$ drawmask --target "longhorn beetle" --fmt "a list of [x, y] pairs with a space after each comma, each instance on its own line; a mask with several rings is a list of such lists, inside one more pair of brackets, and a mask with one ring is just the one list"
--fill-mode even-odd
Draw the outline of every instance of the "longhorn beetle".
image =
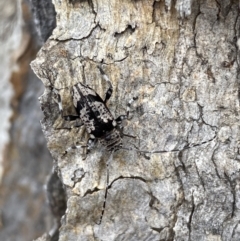
[[102, 75], [104, 80], [108, 83], [109, 87], [105, 95], [105, 99], [104, 100], [90, 87], [79, 82], [72, 87], [71, 93], [73, 101], [74, 106], [76, 110], [77, 115], [70, 115], [64, 116], [63, 113], [62, 103], [60, 95], [57, 90], [53, 88], [54, 93], [56, 94], [57, 98], [54, 98], [58, 105], [62, 118], [67, 121], [71, 121], [75, 120], [80, 119], [81, 125], [85, 126], [87, 131], [89, 134], [89, 139], [86, 146], [74, 146], [66, 150], [87, 147], [88, 152], [93, 148], [94, 144], [98, 141], [111, 153], [110, 157], [106, 164], [107, 170], [107, 176], [104, 201], [102, 208], [102, 213], [100, 219], [99, 224], [101, 224], [105, 209], [107, 196], [107, 192], [109, 187], [109, 176], [108, 163], [112, 160], [113, 152], [122, 149], [132, 151], [136, 151], [142, 153], [156, 153], [177, 152], [207, 143], [215, 139], [215, 135], [212, 139], [206, 141], [199, 144], [187, 145], [181, 150], [176, 149], [169, 151], [159, 151], [155, 150], [151, 151], [144, 150], [140, 150], [136, 148], [126, 147], [122, 147], [122, 136], [130, 136], [123, 133], [123, 129], [122, 122], [124, 119], [128, 119], [131, 103], [138, 98], [134, 98], [128, 102], [126, 115], [121, 115], [115, 119], [110, 111], [106, 105], [112, 94], [113, 90], [112, 84], [108, 77], [100, 66], [98, 66], [99, 70]]
[[[77, 114], [76, 116], [70, 115], [64, 117], [63, 112], [61, 97], [56, 89], [53, 90], [57, 96], [55, 100], [58, 104], [62, 117], [67, 121], [71, 121], [79, 119], [86, 128], [90, 138], [89, 139], [87, 144], [87, 148], [89, 151], [98, 140], [108, 151], [113, 152], [122, 149], [122, 138], [124, 135], [129, 136], [123, 133], [122, 121], [128, 118], [129, 114], [129, 108], [132, 102], [135, 98], [128, 103], [127, 111], [126, 115], [121, 115], [115, 119], [106, 105], [112, 94], [113, 88], [111, 83], [109, 79], [100, 66], [98, 66], [104, 80], [108, 83], [109, 87], [105, 95], [105, 99], [104, 100], [91, 88], [79, 82], [72, 87], [71, 95], [72, 95], [74, 107], [75, 107]], [[76, 146], [74, 148], [78, 147], [80, 146]]]

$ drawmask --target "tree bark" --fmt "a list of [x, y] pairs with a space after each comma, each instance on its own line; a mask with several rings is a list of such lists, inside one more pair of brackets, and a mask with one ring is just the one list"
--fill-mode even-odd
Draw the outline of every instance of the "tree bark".
[[[57, 27], [32, 64], [34, 71], [43, 82], [46, 88], [40, 100], [45, 117], [42, 121], [42, 127], [48, 143], [48, 147], [55, 161], [55, 167], [66, 189], [67, 197], [67, 211], [62, 219], [59, 240], [215, 240], [239, 240], [240, 236], [239, 216], [240, 200], [239, 109], [239, 16], [238, 1], [195, 1], [191, 6], [191, 1], [177, 1], [175, 6], [169, 1], [153, 1], [149, 0], [135, 1], [98, 0], [86, 1], [63, 0], [54, 2], [57, 14]], [[64, 115], [75, 114], [70, 93], [71, 86], [79, 82], [87, 84], [103, 97], [107, 87], [97, 67], [100, 63], [112, 82], [114, 92], [108, 106], [115, 117], [126, 113], [127, 102], [134, 97], [138, 97], [131, 108], [130, 119], [125, 124], [125, 132], [137, 138], [124, 137], [123, 142], [124, 146], [151, 151], [155, 150], [170, 151], [165, 153], [145, 154], [134, 151], [120, 150], [114, 153], [113, 159], [109, 164], [109, 187], [104, 216], [101, 225], [96, 224], [100, 220], [106, 185], [106, 163], [111, 155], [99, 144], [85, 157], [80, 149], [64, 152], [75, 143], [85, 144], [88, 138], [83, 128], [70, 128], [70, 125], [63, 122], [53, 96], [52, 86], [59, 90], [63, 103]]]

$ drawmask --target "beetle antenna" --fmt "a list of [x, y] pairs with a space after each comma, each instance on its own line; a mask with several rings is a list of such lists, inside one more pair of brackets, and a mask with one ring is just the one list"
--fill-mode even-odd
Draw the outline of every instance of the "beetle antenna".
[[139, 150], [139, 149], [135, 147], [136, 148], [128, 147], [122, 147], [119, 149], [122, 149], [130, 151], [135, 151], [141, 153], [147, 153], [151, 154], [158, 153], [167, 153], [178, 152], [189, 149], [195, 147], [203, 145], [208, 143], [212, 141], [217, 137], [215, 135], [213, 138], [207, 141], [202, 142], [197, 144], [187, 145], [182, 149], [175, 149], [167, 151], [165, 150], [155, 150], [151, 151], [145, 150]]
[[110, 187], [109, 182], [109, 163], [112, 161], [113, 157], [113, 151], [112, 151], [110, 156], [106, 164], [107, 173], [106, 184], [104, 199], [103, 205], [102, 207], [102, 211], [100, 219], [98, 223], [98, 225], [100, 225], [102, 221], [105, 210], [106, 205], [106, 201], [108, 193], [109, 185]]

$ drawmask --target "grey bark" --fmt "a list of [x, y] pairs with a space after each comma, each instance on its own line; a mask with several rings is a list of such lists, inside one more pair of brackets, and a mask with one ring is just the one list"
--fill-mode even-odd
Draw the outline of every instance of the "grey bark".
[[33, 14], [33, 18], [37, 34], [38, 34], [38, 40], [41, 44], [42, 45], [48, 38], [52, 33], [52, 30], [55, 28], [56, 24], [56, 15], [54, 7], [51, 0], [37, 1], [39, 0], [28, 0], [31, 6], [32, 14]]
[[[42, 48], [32, 66], [35, 72], [43, 82], [46, 88], [40, 100], [44, 115], [42, 126], [51, 153], [55, 161], [55, 167], [67, 191], [67, 211], [62, 219], [59, 240], [206, 240], [240, 240], [239, 214], [240, 192], [239, 172], [240, 168], [239, 140], [239, 32], [238, 1], [195, 1], [191, 6], [191, 1], [177, 1], [175, 6], [170, 2], [146, 0], [140, 1], [110, 1], [104, 0], [82, 1], [65, 1], [54, 1], [57, 14], [57, 26], [50, 38]], [[139, 96], [131, 110], [131, 119], [125, 122], [125, 132], [135, 136], [135, 139], [123, 137], [124, 146], [136, 147], [142, 150], [164, 150], [169, 152], [160, 154], [143, 155], [133, 151], [120, 150], [114, 154], [112, 161], [109, 165], [110, 183], [104, 216], [101, 225], [96, 224], [100, 218], [106, 184], [106, 163], [110, 155], [100, 144], [84, 159], [80, 149], [64, 152], [75, 143], [86, 143], [87, 137], [83, 128], [72, 128], [61, 120], [56, 102], [53, 98], [52, 86], [59, 90], [63, 101], [64, 114], [75, 114], [70, 94], [71, 86], [80, 81], [92, 87], [102, 96], [107, 88], [96, 66], [101, 63], [113, 84], [114, 92], [108, 106], [116, 117], [126, 112], [126, 104], [133, 96]], [[170, 152], [178, 148], [179, 152]], [[186, 149], [189, 145], [194, 147]]]

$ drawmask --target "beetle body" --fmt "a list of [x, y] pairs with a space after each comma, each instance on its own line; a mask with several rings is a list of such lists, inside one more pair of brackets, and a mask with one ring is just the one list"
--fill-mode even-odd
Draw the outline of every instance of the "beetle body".
[[77, 83], [77, 84], [73, 86], [71, 94], [73, 99], [73, 103], [76, 110], [77, 114], [85, 127], [90, 136], [90, 140], [99, 140], [101, 144], [105, 146], [108, 151], [115, 151], [122, 147], [121, 129], [111, 113], [108, 108], [105, 101], [91, 88], [81, 83]]

